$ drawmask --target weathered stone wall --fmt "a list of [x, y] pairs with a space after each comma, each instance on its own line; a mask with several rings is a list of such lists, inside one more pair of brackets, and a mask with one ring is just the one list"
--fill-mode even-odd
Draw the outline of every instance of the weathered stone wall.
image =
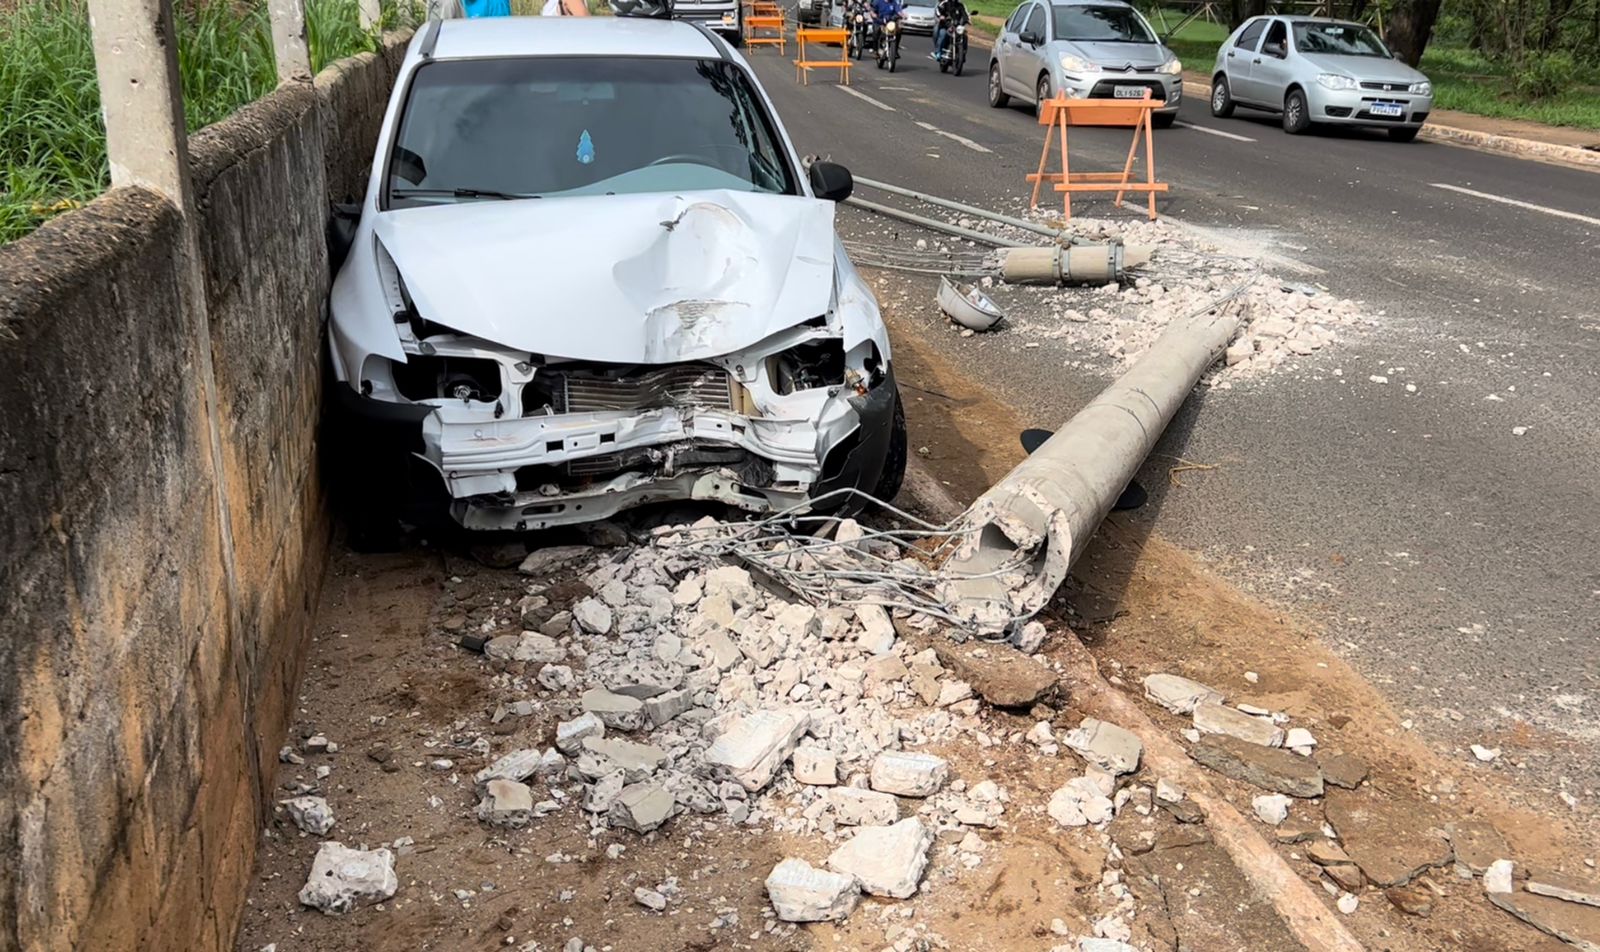
[[272, 764], [286, 728], [328, 545], [328, 516], [315, 453], [322, 392], [322, 316], [328, 281], [324, 232], [327, 204], [360, 193], [401, 48], [392, 43], [382, 55], [364, 55], [323, 72], [315, 87], [288, 85], [191, 140], [203, 303], [188, 300], [180, 214], [153, 192], [121, 188], [0, 250], [0, 735], [0, 949], [223, 949], [231, 946], [259, 832], [270, 807]]

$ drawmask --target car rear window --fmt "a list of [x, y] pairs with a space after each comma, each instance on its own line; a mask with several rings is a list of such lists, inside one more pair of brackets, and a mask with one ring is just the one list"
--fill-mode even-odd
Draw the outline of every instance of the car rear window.
[[571, 195], [722, 189], [798, 194], [797, 181], [758, 93], [742, 70], [726, 61], [681, 58], [524, 57], [474, 60], [445, 60], [423, 65], [413, 73], [399, 129], [388, 163], [388, 206], [395, 207], [453, 201]]
[[1055, 38], [1072, 41], [1095, 42], [1154, 43], [1156, 39], [1142, 18], [1131, 8], [1120, 6], [1064, 5], [1054, 7]]

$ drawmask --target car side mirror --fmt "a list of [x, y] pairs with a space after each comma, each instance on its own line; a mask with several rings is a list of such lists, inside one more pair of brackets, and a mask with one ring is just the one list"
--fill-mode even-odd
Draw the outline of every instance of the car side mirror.
[[337, 203], [332, 205], [326, 229], [326, 239], [330, 273], [337, 273], [354, 243], [361, 215], [362, 206], [358, 203]]
[[1030, 31], [1024, 31], [1019, 36], [1019, 40], [1024, 44], [1035, 47], [1041, 45], [1042, 41], [1042, 37], [1037, 33]]
[[831, 201], [840, 202], [850, 197], [853, 191], [853, 177], [849, 170], [840, 164], [824, 161], [816, 161], [810, 166], [809, 177], [814, 193], [819, 198]]
[[1286, 58], [1286, 50], [1283, 45], [1274, 43], [1265, 45], [1262, 52], [1267, 55], [1277, 58]]

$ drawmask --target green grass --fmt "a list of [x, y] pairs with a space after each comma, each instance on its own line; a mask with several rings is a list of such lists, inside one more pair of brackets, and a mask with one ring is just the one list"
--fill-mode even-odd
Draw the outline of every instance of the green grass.
[[[1529, 120], [1552, 125], [1600, 129], [1600, 85], [1576, 85], [1569, 92], [1537, 102], [1516, 95], [1505, 67], [1446, 39], [1436, 39], [1425, 53], [1420, 68], [1434, 83], [1436, 107], [1488, 117]], [[1165, 43], [1183, 61], [1186, 69], [1209, 74], [1218, 48], [1229, 32], [1225, 25], [1195, 19]], [[1176, 26], [1182, 17], [1181, 11], [1164, 10], [1168, 27]], [[1163, 27], [1153, 11], [1146, 10], [1146, 15], [1159, 32]]]
[[[106, 190], [109, 178], [88, 17], [82, 0], [32, 0], [0, 13], [0, 244], [29, 233], [50, 216], [84, 203]], [[186, 118], [191, 132], [226, 117], [242, 105], [269, 92], [277, 83], [265, 1], [202, 0], [198, 5], [183, 4], [177, 12], [178, 55]], [[308, 32], [314, 69], [375, 45], [375, 37], [360, 27], [355, 0], [308, 0]], [[399, 21], [406, 17], [398, 10], [388, 10], [385, 21]]]

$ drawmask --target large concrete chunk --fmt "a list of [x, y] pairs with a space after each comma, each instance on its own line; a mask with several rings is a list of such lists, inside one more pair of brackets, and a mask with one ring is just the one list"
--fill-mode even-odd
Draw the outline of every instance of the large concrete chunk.
[[870, 781], [872, 789], [885, 793], [911, 797], [926, 797], [938, 792], [948, 779], [949, 767], [944, 758], [925, 753], [900, 751], [884, 751], [877, 756], [871, 768]]
[[835, 850], [828, 858], [827, 865], [837, 872], [850, 875], [860, 882], [863, 890], [870, 894], [905, 899], [915, 894], [928, 861], [928, 851], [934, 840], [933, 834], [919, 819], [911, 817], [886, 827], [862, 827], [852, 839]]
[[1325, 788], [1320, 772], [1312, 760], [1281, 749], [1250, 743], [1228, 735], [1206, 735], [1190, 749], [1191, 758], [1224, 775], [1270, 791], [1305, 798], [1321, 796]]
[[793, 922], [842, 921], [854, 910], [860, 895], [860, 887], [854, 876], [817, 869], [800, 859], [788, 858], [777, 864], [766, 879], [765, 886], [779, 920]]
[[839, 825], [886, 826], [896, 822], [899, 814], [899, 803], [893, 795], [850, 787], [835, 787], [827, 792], [826, 800], [833, 811], [835, 820]]
[[566, 754], [573, 754], [580, 750], [585, 739], [593, 737], [603, 737], [605, 733], [605, 723], [594, 713], [587, 713], [573, 720], [557, 722], [555, 747]]
[[643, 699], [651, 698], [677, 688], [682, 684], [685, 674], [684, 669], [679, 664], [657, 661], [632, 661], [603, 670], [600, 675], [602, 681], [609, 690], [617, 694]]
[[971, 690], [990, 704], [1004, 708], [1028, 708], [1055, 692], [1058, 680], [1055, 673], [1026, 654], [1005, 644], [972, 642], [960, 644], [939, 640], [933, 646], [939, 661], [960, 680], [970, 685]]
[[719, 767], [748, 791], [754, 792], [767, 786], [778, 768], [790, 755], [809, 726], [809, 714], [800, 710], [762, 710], [738, 717], [715, 740], [704, 756], [707, 763]]
[[673, 813], [676, 808], [676, 798], [659, 783], [634, 783], [624, 787], [609, 806], [609, 818], [614, 825], [642, 834], [647, 833], [661, 826]]
[[302, 831], [318, 837], [327, 834], [335, 824], [334, 814], [326, 800], [319, 796], [300, 796], [282, 802], [296, 826]]
[[1180, 715], [1191, 714], [1200, 703], [1222, 704], [1224, 695], [1203, 684], [1180, 676], [1162, 673], [1148, 675], [1144, 680], [1145, 697], [1172, 712]]
[[588, 556], [592, 551], [592, 547], [585, 545], [567, 545], [539, 549], [529, 553], [519, 566], [519, 570], [522, 574], [532, 576], [542, 576], [568, 566]]
[[538, 749], [519, 749], [503, 756], [476, 773], [474, 777], [476, 788], [480, 796], [484, 795], [490, 781], [500, 779], [520, 782], [533, 775], [540, 767], [544, 759]]
[[629, 783], [634, 783], [646, 778], [665, 763], [668, 757], [667, 752], [656, 746], [637, 743], [619, 738], [591, 738], [584, 739], [583, 746], [584, 750], [600, 758], [606, 763], [623, 771]]
[[336, 841], [324, 841], [314, 859], [311, 872], [298, 896], [300, 903], [331, 915], [343, 914], [352, 910], [358, 902], [386, 900], [394, 895], [399, 885], [395, 871], [393, 854], [389, 849], [366, 850], [351, 849]]
[[1338, 835], [1347, 853], [1368, 879], [1380, 886], [1403, 885], [1425, 870], [1446, 866], [1452, 862], [1454, 853], [1442, 830], [1442, 814], [1432, 804], [1395, 795], [1381, 797], [1331, 788], [1325, 802], [1325, 817]]
[[1268, 719], [1256, 717], [1216, 703], [1201, 703], [1193, 709], [1193, 721], [1195, 728], [1204, 734], [1222, 734], [1254, 744], [1271, 747], [1281, 747], [1285, 733]]
[[580, 697], [580, 704], [583, 710], [597, 717], [608, 728], [628, 732], [639, 730], [645, 722], [644, 703], [639, 698], [611, 692], [601, 688], [591, 688]]
[[479, 819], [492, 826], [504, 828], [522, 828], [532, 819], [534, 805], [530, 788], [523, 783], [500, 779], [491, 779], [485, 786], [485, 793], [478, 806], [477, 813]]
[[1063, 743], [1090, 763], [1116, 774], [1129, 773], [1137, 770], [1142, 753], [1142, 744], [1134, 734], [1118, 726], [1092, 718], [1084, 718], [1078, 728], [1065, 732], [1061, 738]]

